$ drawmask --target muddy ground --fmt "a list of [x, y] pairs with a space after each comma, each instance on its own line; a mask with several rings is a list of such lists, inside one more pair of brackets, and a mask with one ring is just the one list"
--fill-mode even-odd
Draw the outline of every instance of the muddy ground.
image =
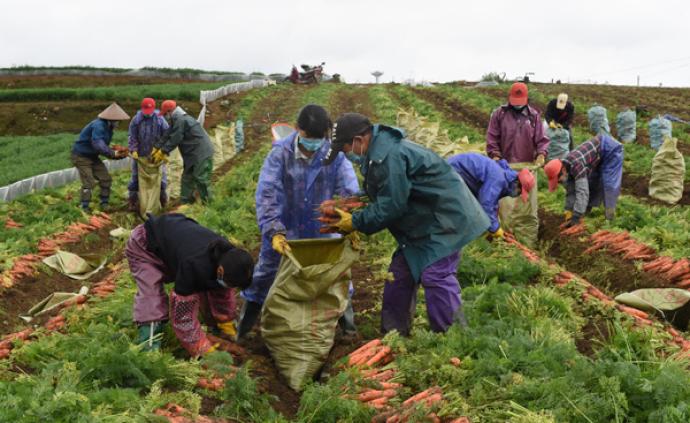
[[411, 88], [412, 92], [420, 98], [432, 104], [438, 110], [442, 112], [446, 120], [453, 122], [461, 122], [471, 126], [482, 132], [486, 131], [490, 118], [490, 114], [473, 107], [466, 103], [434, 90], [419, 88]]

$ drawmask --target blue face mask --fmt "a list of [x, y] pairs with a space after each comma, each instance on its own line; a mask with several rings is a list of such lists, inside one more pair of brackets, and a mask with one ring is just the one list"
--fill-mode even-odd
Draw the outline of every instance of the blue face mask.
[[346, 158], [352, 162], [354, 164], [361, 165], [363, 161], [363, 157], [354, 153], [352, 151], [348, 153], [346, 153]]
[[311, 152], [314, 152], [320, 149], [324, 142], [324, 138], [316, 139], [312, 139], [300, 137], [299, 139], [299, 143], [307, 150]]

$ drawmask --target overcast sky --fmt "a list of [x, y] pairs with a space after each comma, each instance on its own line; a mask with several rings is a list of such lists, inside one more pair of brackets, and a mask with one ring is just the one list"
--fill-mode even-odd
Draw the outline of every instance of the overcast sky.
[[0, 67], [19, 65], [53, 66], [80, 65], [135, 68], [144, 66], [181, 67], [234, 71], [289, 72], [291, 64], [326, 62], [326, 73], [340, 73], [347, 82], [372, 82], [371, 70], [384, 71], [383, 81], [410, 79], [435, 81], [476, 80], [489, 71], [505, 72], [511, 78], [533, 71], [535, 80], [592, 81], [634, 85], [639, 74], [642, 85], [690, 86], [690, 1], [674, 0], [659, 2], [627, 0], [509, 1], [500, 0], [458, 1], [349, 0], [345, 1], [221, 1], [199, 0], [180, 1], [84, 0], [3, 0], [0, 16]]

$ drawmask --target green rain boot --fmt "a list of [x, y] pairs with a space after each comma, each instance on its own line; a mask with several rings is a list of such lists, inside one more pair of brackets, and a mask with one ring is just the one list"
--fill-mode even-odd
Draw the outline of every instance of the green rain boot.
[[163, 336], [164, 322], [149, 322], [138, 326], [138, 344], [142, 345], [142, 351], [156, 351], [160, 350], [162, 337]]

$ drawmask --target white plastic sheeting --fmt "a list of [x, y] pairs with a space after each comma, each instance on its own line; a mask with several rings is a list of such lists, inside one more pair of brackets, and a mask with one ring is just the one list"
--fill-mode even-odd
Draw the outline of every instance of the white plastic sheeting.
[[255, 88], [262, 88], [270, 85], [272, 81], [261, 79], [257, 79], [249, 82], [237, 83], [227, 85], [214, 90], [204, 91], [200, 91], [200, 103], [203, 105], [197, 121], [203, 126], [205, 119], [206, 109], [206, 105], [210, 102], [216, 101], [218, 99], [232, 94], [249, 90]]
[[[79, 179], [78, 171], [74, 167], [72, 168], [55, 171], [35, 176], [15, 182], [7, 186], [0, 187], [0, 201], [8, 202], [16, 198], [29, 193], [47, 188], [54, 188], [63, 186]], [[105, 164], [109, 171], [128, 169], [131, 167], [131, 158], [114, 161], [104, 161]]]

